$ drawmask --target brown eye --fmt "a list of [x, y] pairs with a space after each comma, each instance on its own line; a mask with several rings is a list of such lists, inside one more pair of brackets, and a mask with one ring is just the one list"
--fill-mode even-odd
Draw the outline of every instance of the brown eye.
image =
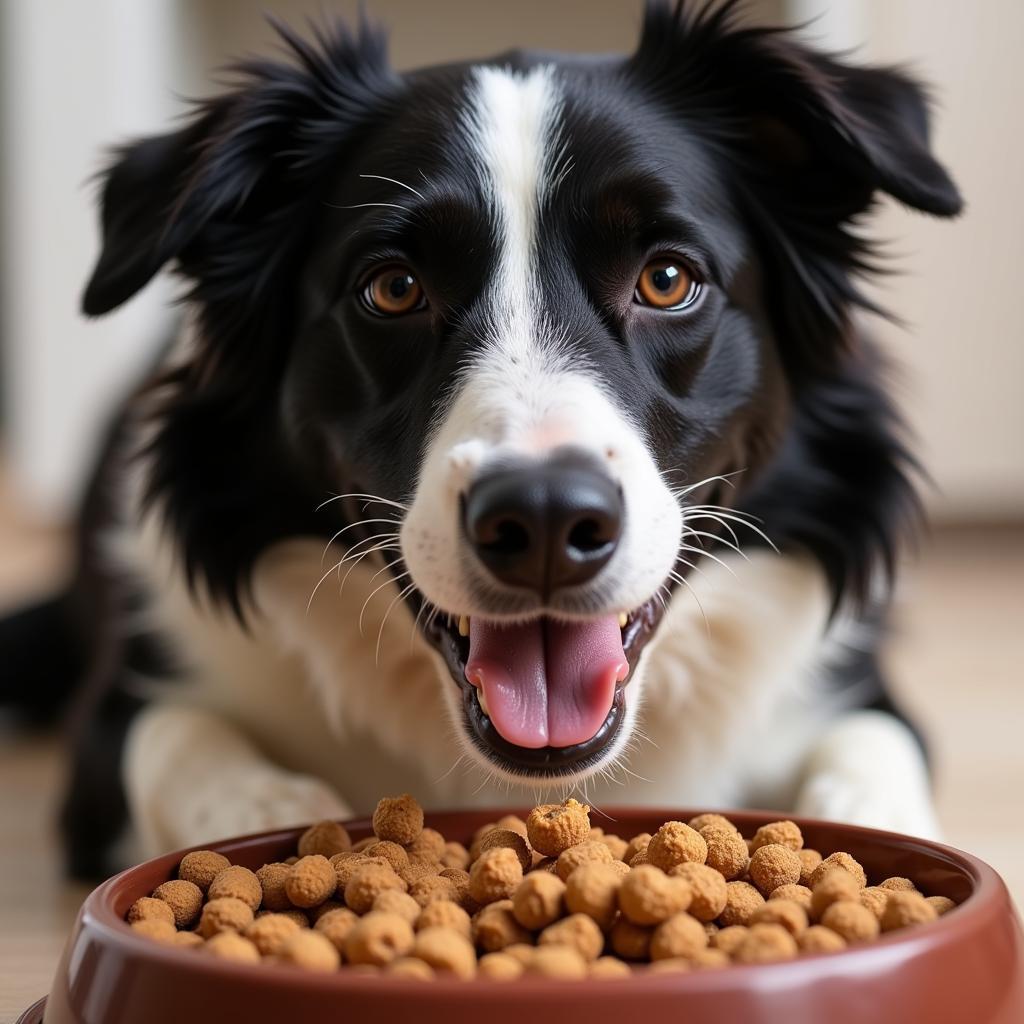
[[695, 301], [700, 292], [700, 286], [690, 269], [681, 260], [669, 257], [662, 257], [652, 261], [645, 266], [637, 282], [635, 297], [637, 302], [662, 310], [677, 310], [687, 307]]
[[393, 265], [377, 271], [369, 281], [363, 292], [364, 302], [374, 311], [383, 315], [396, 316], [406, 314], [423, 307], [425, 303], [423, 290], [415, 276], [409, 268], [401, 265]]

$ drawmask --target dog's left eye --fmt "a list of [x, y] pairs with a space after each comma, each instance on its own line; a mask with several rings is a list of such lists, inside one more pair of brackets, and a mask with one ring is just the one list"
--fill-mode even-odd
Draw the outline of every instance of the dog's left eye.
[[700, 295], [701, 286], [694, 273], [683, 261], [675, 257], [659, 257], [646, 265], [640, 275], [635, 290], [635, 300], [640, 304], [667, 311], [682, 310], [692, 305]]
[[362, 291], [362, 300], [373, 312], [388, 316], [400, 316], [424, 308], [426, 304], [424, 292], [416, 277], [408, 267], [403, 265], [390, 265], [374, 272]]

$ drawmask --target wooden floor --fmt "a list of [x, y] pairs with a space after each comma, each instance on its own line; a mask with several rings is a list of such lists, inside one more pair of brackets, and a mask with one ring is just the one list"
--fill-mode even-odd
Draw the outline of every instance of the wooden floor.
[[[1024, 788], [1024, 530], [941, 531], [926, 548], [917, 566], [905, 576], [901, 609], [889, 659], [903, 697], [925, 727], [935, 753], [940, 812], [949, 842], [978, 854], [1002, 872], [1019, 904], [1024, 903], [1024, 836], [1020, 795]], [[59, 743], [52, 737], [29, 737], [5, 730], [0, 722], [0, 1024], [5, 1024], [47, 989], [62, 943], [84, 891], [62, 883], [52, 832], [53, 809], [63, 770]], [[16, 517], [0, 476], [0, 612], [28, 592], [43, 592], [63, 566], [64, 542], [59, 534], [32, 529]]]

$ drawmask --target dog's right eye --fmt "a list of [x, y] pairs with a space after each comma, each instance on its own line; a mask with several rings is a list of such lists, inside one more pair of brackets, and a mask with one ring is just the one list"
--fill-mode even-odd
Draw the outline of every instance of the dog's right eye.
[[426, 301], [422, 287], [413, 273], [406, 265], [390, 265], [374, 272], [363, 289], [362, 300], [370, 310], [380, 315], [391, 316], [400, 316], [426, 307]]

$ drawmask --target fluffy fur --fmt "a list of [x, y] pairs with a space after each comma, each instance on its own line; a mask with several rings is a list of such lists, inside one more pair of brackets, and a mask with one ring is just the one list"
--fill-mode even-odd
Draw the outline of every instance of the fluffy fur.
[[[147, 851], [369, 807], [384, 790], [413, 789], [429, 804], [512, 802], [576, 786], [597, 802], [723, 805], [753, 802], [924, 833], [935, 830], [922, 751], [886, 695], [876, 658], [895, 553], [915, 519], [912, 465], [873, 350], [851, 321], [871, 254], [857, 226], [878, 192], [940, 217], [960, 210], [957, 189], [929, 152], [923, 91], [899, 70], [853, 67], [807, 49], [786, 32], [741, 25], [733, 4], [649, 6], [638, 50], [626, 59], [511, 53], [485, 62], [393, 74], [377, 30], [321, 30], [311, 43], [281, 27], [292, 61], [244, 63], [235, 88], [200, 106], [181, 130], [123, 148], [103, 176], [103, 248], [83, 303], [96, 316], [127, 300], [167, 263], [187, 284], [188, 324], [150, 382], [131, 401], [104, 451], [83, 519], [79, 576], [60, 610], [86, 605], [73, 779], [63, 821], [72, 871], [106, 871], [129, 814]], [[606, 749], [550, 775], [493, 758], [470, 727], [454, 626], [459, 616], [583, 618], [622, 610], [651, 625], [650, 643], [634, 645], [623, 725]], [[620, 485], [628, 513], [619, 549], [596, 580], [543, 601], [493, 584], [468, 552], [459, 525], [460, 496], [484, 469], [512, 456], [538, 460], [565, 446], [585, 451]], [[19, 687], [53, 695], [59, 664], [30, 655], [52, 639], [57, 605], [0, 626], [0, 647], [25, 667]], [[701, 285], [692, 308], [669, 314], [634, 302], [634, 284], [644, 263], [665, 251], [681, 255]], [[404, 318], [374, 316], [360, 299], [368, 273], [389, 261], [413, 266], [430, 302]]]

